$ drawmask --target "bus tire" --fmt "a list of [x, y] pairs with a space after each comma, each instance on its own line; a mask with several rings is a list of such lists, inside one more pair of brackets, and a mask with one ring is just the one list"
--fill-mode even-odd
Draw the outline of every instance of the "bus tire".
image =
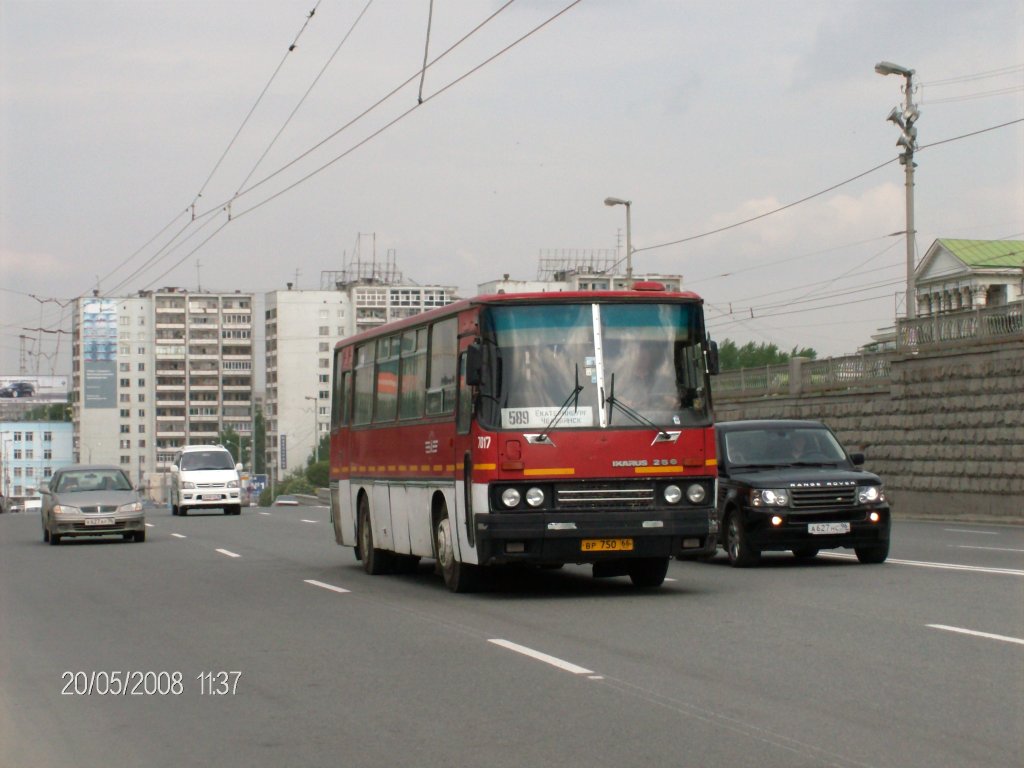
[[631, 561], [629, 565], [628, 574], [634, 586], [638, 588], [653, 588], [660, 587], [664, 581], [669, 565], [669, 558], [644, 558]]
[[378, 575], [389, 573], [393, 566], [393, 558], [391, 552], [374, 548], [374, 543], [369, 509], [366, 497], [362, 496], [359, 502], [358, 518], [359, 522], [359, 541], [363, 567], [366, 573], [370, 575]]
[[436, 552], [440, 569], [446, 585], [453, 592], [462, 593], [475, 591], [479, 585], [479, 568], [473, 565], [459, 562], [455, 556], [453, 540], [454, 533], [446, 507], [442, 508], [436, 520], [434, 534]]

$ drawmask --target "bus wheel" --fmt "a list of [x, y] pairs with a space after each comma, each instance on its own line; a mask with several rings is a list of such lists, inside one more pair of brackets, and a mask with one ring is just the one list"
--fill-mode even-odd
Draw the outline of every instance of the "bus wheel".
[[365, 496], [360, 498], [358, 515], [359, 523], [359, 538], [363, 567], [367, 574], [376, 575], [387, 573], [391, 570], [392, 562], [391, 553], [384, 550], [374, 548], [374, 544], [368, 503]]
[[629, 562], [628, 573], [633, 585], [639, 588], [653, 588], [661, 586], [665, 578], [669, 563], [669, 558], [644, 558]]
[[454, 533], [446, 510], [442, 510], [435, 526], [435, 545], [438, 561], [445, 583], [451, 591], [458, 593], [475, 591], [478, 586], [479, 578], [479, 570], [476, 566], [458, 562], [454, 553], [453, 537]]

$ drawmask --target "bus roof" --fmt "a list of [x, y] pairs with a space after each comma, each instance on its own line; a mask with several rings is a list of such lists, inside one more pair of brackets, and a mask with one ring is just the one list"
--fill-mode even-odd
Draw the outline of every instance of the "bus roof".
[[427, 323], [439, 318], [456, 315], [470, 307], [487, 305], [576, 303], [580, 301], [603, 302], [626, 298], [630, 301], [641, 303], [646, 302], [654, 303], [667, 301], [703, 304], [703, 298], [691, 291], [667, 291], [660, 283], [646, 282], [637, 282], [632, 291], [614, 290], [597, 291], [593, 290], [486, 294], [464, 299], [405, 318], [393, 321], [339, 340], [334, 347], [338, 348]]

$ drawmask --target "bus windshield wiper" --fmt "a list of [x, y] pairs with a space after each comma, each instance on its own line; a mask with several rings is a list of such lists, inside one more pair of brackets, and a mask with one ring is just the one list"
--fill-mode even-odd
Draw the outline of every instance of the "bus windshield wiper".
[[[661, 436], [670, 437], [667, 431], [631, 407], [616, 398], [614, 392], [615, 373], [612, 373], [610, 379], [610, 390], [605, 402], [613, 407], [617, 407], [626, 415], [638, 423], [648, 426], [657, 431]], [[609, 411], [608, 418], [608, 424], [611, 425], [611, 411]]]
[[575, 385], [573, 390], [565, 400], [550, 422], [534, 440], [538, 443], [543, 443], [548, 441], [548, 433], [561, 418], [568, 409], [570, 403], [572, 402], [574, 413], [578, 408], [579, 395], [584, 388], [579, 382], [579, 378], [578, 363], [575, 366]]

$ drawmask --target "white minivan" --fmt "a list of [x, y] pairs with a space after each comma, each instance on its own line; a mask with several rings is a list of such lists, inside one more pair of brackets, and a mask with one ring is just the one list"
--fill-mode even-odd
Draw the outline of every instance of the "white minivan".
[[204, 509], [222, 509], [225, 514], [239, 515], [241, 511], [240, 478], [241, 464], [236, 464], [228, 450], [221, 445], [193, 445], [182, 448], [171, 468], [171, 489], [170, 494], [172, 514], [185, 516], [189, 510]]

